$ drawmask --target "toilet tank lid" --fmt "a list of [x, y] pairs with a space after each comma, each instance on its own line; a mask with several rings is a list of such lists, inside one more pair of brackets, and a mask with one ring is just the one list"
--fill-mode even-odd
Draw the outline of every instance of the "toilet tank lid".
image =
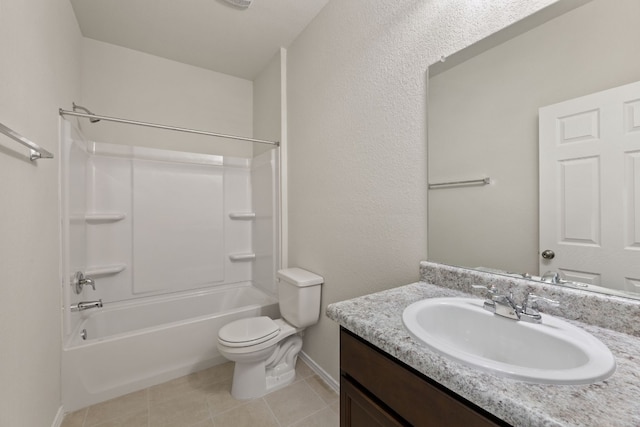
[[303, 287], [322, 284], [324, 281], [323, 277], [303, 269], [299, 268], [288, 268], [277, 271], [277, 277], [288, 282], [297, 286]]

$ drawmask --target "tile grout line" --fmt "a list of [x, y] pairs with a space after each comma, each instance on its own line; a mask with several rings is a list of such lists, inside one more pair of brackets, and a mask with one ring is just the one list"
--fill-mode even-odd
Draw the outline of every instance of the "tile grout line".
[[209, 415], [209, 418], [211, 422], [214, 426], [215, 427], [215, 422], [213, 419], [213, 415], [211, 410], [211, 406], [213, 405], [210, 405], [209, 400], [210, 399], [206, 398], [207, 411]]
[[[283, 426], [278, 419], [277, 421], [281, 427], [290, 427], [295, 425], [323, 410], [329, 408], [329, 405], [311, 385], [307, 380], [312, 378], [316, 375], [314, 374], [295, 382], [290, 385], [300, 382], [304, 382], [307, 388], [311, 390], [311, 391], [319, 400], [323, 405], [322, 407], [315, 411], [297, 420], [290, 422], [287, 426]], [[267, 403], [267, 404], [271, 410], [271, 406]]]
[[263, 396], [261, 399], [266, 405], [269, 411], [272, 415], [276, 422], [279, 427], [284, 427], [276, 415], [271, 406], [268, 402]]
[[[284, 427], [275, 414], [273, 410], [265, 398], [267, 396], [280, 390], [275, 390], [261, 397], [248, 400], [235, 407], [225, 410], [216, 414], [215, 416], [219, 416], [238, 408], [246, 405], [252, 402], [259, 400], [263, 400], [279, 427]], [[305, 377], [301, 377], [296, 380], [284, 388], [288, 387], [296, 383], [301, 382], [305, 382], [306, 384], [306, 379], [312, 377], [316, 374], [312, 374]], [[211, 408], [208, 404], [208, 408], [212, 421], [215, 425], [214, 416], [211, 412]], [[312, 390], [315, 394], [315, 392], [308, 383], [307, 384]], [[325, 401], [319, 396], [322, 402]]]
[[[312, 369], [310, 374], [306, 376], [297, 376], [296, 380], [288, 386], [300, 382], [304, 382], [307, 387], [311, 389], [314, 395], [323, 403], [323, 407], [304, 417], [288, 424], [292, 425], [301, 421], [311, 416], [324, 409], [330, 406], [315, 389], [311, 385], [308, 380], [312, 379], [317, 375]], [[153, 427], [151, 418], [152, 398], [151, 387], [144, 388], [145, 397], [147, 422], [145, 423], [147, 427]], [[253, 401], [260, 399], [267, 405], [269, 412], [273, 417], [278, 427], [286, 427], [277, 417], [274, 410], [265, 398], [269, 393], [267, 395], [241, 403], [238, 407], [241, 407]], [[231, 408], [214, 415], [212, 406], [207, 402], [207, 409], [208, 419], [215, 425], [214, 417], [228, 412], [236, 408]], [[89, 407], [84, 408], [84, 413], [82, 418], [81, 427], [89, 427], [90, 420], [89, 413]], [[210, 383], [216, 384], [225, 380], [219, 379]], [[299, 360], [307, 365], [303, 360]]]
[[308, 419], [313, 416], [327, 409], [332, 412], [328, 405], [325, 405], [325, 406], [302, 418], [290, 424], [286, 427], [291, 427], [303, 421]]
[[[330, 407], [331, 404], [327, 403], [322, 397], [311, 385], [307, 380], [313, 378], [314, 374], [304, 379], [303, 380], [312, 391], [320, 400], [324, 405], [323, 407], [301, 419], [292, 423], [288, 427], [293, 426], [305, 420], [326, 409], [327, 409], [333, 412]], [[319, 375], [318, 378], [322, 381], [321, 377]]]
[[[304, 382], [320, 400], [327, 406], [326, 402], [324, 400], [316, 390], [311, 385], [307, 380], [305, 377]], [[310, 377], [308, 378], [313, 378], [311, 377]]]
[[151, 424], [151, 396], [150, 387], [148, 387], [147, 389], [146, 387], [146, 391], [147, 411], [147, 427], [152, 427]]
[[[213, 418], [224, 414], [247, 405], [251, 403], [262, 399], [263, 400], [264, 395], [263, 397], [250, 399], [244, 401], [233, 398], [241, 403], [237, 406], [235, 406], [220, 412], [216, 414], [215, 415], [211, 413], [211, 406], [208, 404], [209, 411], [213, 422]], [[265, 399], [265, 405], [266, 403], [270, 410], [270, 408], [268, 404]], [[154, 426], [149, 426], [152, 427]]]
[[[244, 402], [239, 405], [214, 414], [212, 411], [212, 406], [214, 406], [210, 404], [208, 398], [207, 400], [207, 409], [209, 412], [209, 418], [211, 418], [211, 421], [214, 425], [217, 424], [214, 419], [214, 418], [227, 413], [228, 412], [238, 408], [241, 408], [246, 405], [255, 400], [256, 399], [251, 399]], [[150, 426], [148, 427], [152, 427], [154, 426]]]
[[[304, 379], [304, 380], [311, 389], [320, 399], [325, 405], [327, 407], [334, 403], [327, 403], [323, 397], [316, 391], [306, 379]], [[318, 374], [318, 379], [322, 382], [324, 383], [324, 380]], [[314, 377], [312, 376], [307, 379], [309, 379]], [[333, 392], [332, 388], [331, 391]], [[331, 388], [330, 385], [329, 388]], [[339, 400], [339, 395], [338, 398]]]

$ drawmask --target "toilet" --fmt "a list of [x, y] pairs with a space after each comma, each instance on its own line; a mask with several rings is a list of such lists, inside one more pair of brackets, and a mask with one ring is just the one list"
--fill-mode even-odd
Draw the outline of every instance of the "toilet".
[[217, 346], [222, 356], [235, 363], [231, 395], [237, 399], [254, 399], [292, 383], [295, 377], [295, 366], [298, 354], [302, 347], [302, 331], [307, 327], [317, 323], [319, 318], [322, 277], [300, 268], [290, 268], [277, 271], [279, 308], [282, 318], [274, 320], [265, 316], [246, 318], [234, 321], [219, 329]]

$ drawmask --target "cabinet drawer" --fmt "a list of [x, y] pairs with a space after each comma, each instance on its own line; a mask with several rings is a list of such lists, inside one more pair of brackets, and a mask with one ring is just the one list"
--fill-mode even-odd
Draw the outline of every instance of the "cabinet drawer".
[[505, 425], [497, 420], [493, 421], [461, 398], [453, 396], [432, 384], [420, 374], [401, 365], [394, 359], [347, 331], [341, 328], [341, 356], [340, 363], [342, 374], [359, 384], [407, 421], [416, 426], [457, 426], [492, 427]]

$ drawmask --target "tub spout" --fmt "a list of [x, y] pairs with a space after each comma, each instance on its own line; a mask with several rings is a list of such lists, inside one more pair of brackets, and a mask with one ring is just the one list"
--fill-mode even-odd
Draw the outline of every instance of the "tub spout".
[[103, 307], [103, 304], [101, 299], [97, 301], [92, 301], [80, 302], [76, 304], [71, 305], [70, 308], [71, 312], [82, 311], [88, 309], [95, 308], [99, 308]]

